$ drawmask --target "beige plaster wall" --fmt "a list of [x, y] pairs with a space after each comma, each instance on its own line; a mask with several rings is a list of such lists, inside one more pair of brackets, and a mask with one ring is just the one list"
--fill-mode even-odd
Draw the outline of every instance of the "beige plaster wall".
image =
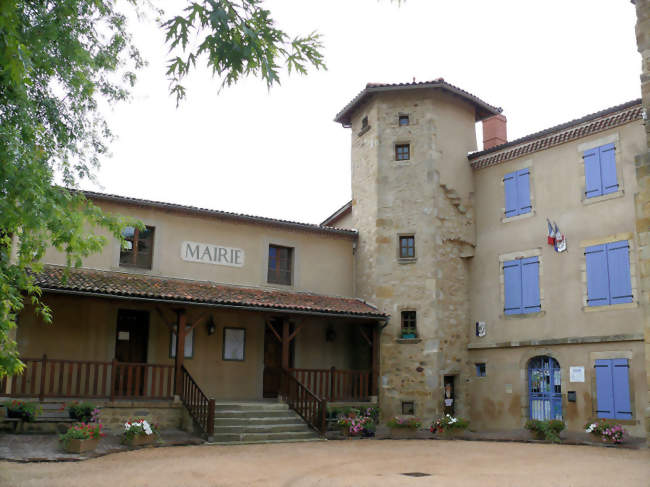
[[[109, 240], [102, 253], [93, 255], [84, 260], [83, 267], [106, 270], [163, 276], [240, 285], [308, 291], [322, 294], [348, 296], [352, 295], [353, 238], [284, 229], [267, 225], [237, 222], [153, 208], [104, 202], [97, 202], [106, 212], [137, 218], [147, 225], [155, 227], [154, 254], [151, 270], [129, 268], [119, 265], [120, 248], [117, 240], [101, 231]], [[181, 245], [184, 240], [244, 249], [245, 261], [244, 267], [233, 267], [203, 263], [189, 262], [181, 259]], [[276, 244], [294, 248], [293, 275], [293, 284], [289, 286], [267, 283], [268, 255], [268, 244]], [[42, 260], [47, 263], [65, 265], [65, 257], [51, 248]]]
[[[613, 335], [642, 333], [641, 310], [638, 305], [638, 243], [635, 236], [634, 195], [638, 190], [634, 172], [634, 157], [641, 149], [643, 142], [643, 128], [638, 121], [621, 127], [488, 168], [475, 170], [477, 247], [471, 263], [470, 320], [466, 325], [470, 330], [472, 344], [552, 338]], [[634, 304], [615, 307], [586, 307], [586, 283], [584, 247], [608, 239], [629, 239]], [[503, 286], [500, 260], [539, 254], [540, 262], [540, 285], [542, 313], [503, 317]], [[584, 199], [584, 171], [582, 156], [585, 147], [595, 146], [615, 141], [617, 162], [622, 190], [620, 194], [594, 202]], [[502, 181], [505, 174], [528, 166], [531, 173], [532, 212], [503, 223], [504, 189]], [[546, 216], [557, 222], [568, 242], [568, 251], [558, 254], [546, 242]], [[475, 321], [486, 321], [487, 336], [479, 339], [472, 334]]]
[[[595, 381], [594, 364], [597, 358], [627, 358], [630, 362], [630, 389], [633, 412], [633, 420], [620, 421], [631, 435], [644, 436], [644, 411], [647, 400], [647, 391], [645, 387], [644, 350], [642, 340], [633, 341], [572, 345], [558, 345], [550, 347], [523, 347], [476, 350], [470, 351], [470, 360], [474, 363], [486, 363], [486, 377], [472, 377], [469, 384], [471, 400], [471, 417], [472, 427], [481, 430], [505, 430], [522, 428], [529, 415], [527, 366], [530, 359], [540, 355], [553, 356], [561, 366], [563, 417], [570, 431], [581, 431], [586, 422], [596, 419]], [[569, 369], [572, 365], [585, 367], [585, 382], [569, 382]], [[577, 399], [575, 403], [567, 401], [567, 391], [576, 391]]]

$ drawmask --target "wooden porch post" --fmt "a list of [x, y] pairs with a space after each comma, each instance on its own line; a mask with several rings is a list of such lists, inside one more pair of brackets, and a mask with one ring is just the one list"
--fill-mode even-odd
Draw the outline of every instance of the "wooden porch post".
[[184, 348], [187, 320], [184, 308], [176, 310], [177, 315], [176, 346], [175, 369], [175, 387], [174, 391], [176, 395], [181, 395], [182, 387], [182, 368], [184, 360]]
[[379, 362], [379, 345], [380, 341], [379, 336], [379, 326], [377, 323], [372, 330], [372, 376], [371, 395], [376, 396], [378, 395], [378, 387], [379, 377], [378, 377], [380, 365]]
[[282, 360], [281, 364], [284, 371], [289, 369], [290, 348], [289, 327], [289, 322], [284, 318], [282, 325]]

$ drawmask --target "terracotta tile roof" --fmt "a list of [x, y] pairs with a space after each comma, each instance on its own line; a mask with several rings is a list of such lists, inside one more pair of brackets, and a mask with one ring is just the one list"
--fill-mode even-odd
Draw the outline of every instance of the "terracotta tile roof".
[[44, 290], [95, 295], [126, 297], [174, 302], [208, 304], [232, 308], [281, 310], [298, 312], [351, 316], [362, 318], [385, 319], [387, 316], [359, 299], [329, 296], [298, 292], [239, 287], [208, 282], [149, 276], [138, 274], [82, 269], [70, 269], [66, 280], [64, 276], [66, 267], [47, 265], [42, 272], [35, 275], [36, 284]]
[[178, 211], [228, 220], [232, 220], [249, 223], [266, 225], [310, 232], [344, 236], [356, 239], [358, 235], [357, 231], [348, 229], [328, 227], [321, 225], [304, 223], [237, 213], [203, 208], [166, 202], [161, 202], [111, 194], [88, 191], [81, 191], [88, 199], [99, 201], [108, 201], [137, 206], [153, 207], [167, 210]]
[[325, 226], [334, 227], [334, 223], [335, 223], [342, 217], [346, 215], [351, 212], [352, 208], [352, 201], [349, 201], [324, 220], [321, 225]]
[[641, 98], [606, 109], [526, 136], [494, 147], [480, 152], [473, 153], [468, 155], [472, 168], [477, 169], [488, 167], [532, 153], [549, 148], [638, 120], [642, 120], [642, 113]]
[[476, 121], [501, 113], [502, 109], [491, 105], [482, 100], [476, 96], [458, 87], [447, 82], [442, 77], [431, 81], [404, 83], [385, 84], [381, 83], [368, 83], [365, 88], [350, 101], [335, 117], [334, 121], [340, 123], [345, 126], [349, 126], [351, 122], [351, 114], [361, 104], [374, 93], [392, 91], [401, 91], [419, 89], [441, 89], [459, 97], [473, 104], [476, 109]]

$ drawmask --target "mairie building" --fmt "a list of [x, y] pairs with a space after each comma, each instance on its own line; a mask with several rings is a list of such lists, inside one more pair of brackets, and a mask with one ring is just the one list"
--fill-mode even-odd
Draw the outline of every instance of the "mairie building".
[[[66, 271], [64, 255], [52, 249], [45, 257], [45, 269], [35, 277], [54, 318], [48, 326], [29, 307], [20, 315], [16, 338], [26, 368], [22, 375], [2, 382], [4, 395], [52, 401], [89, 397], [117, 416], [139, 411], [171, 424], [190, 424], [216, 440], [306, 437], [326, 430], [327, 412], [334, 404], [379, 405], [383, 421], [394, 415], [415, 415], [426, 422], [446, 412], [469, 419], [474, 430], [517, 431], [530, 419], [563, 419], [570, 431], [580, 431], [588, 420], [608, 418], [625, 425], [632, 436], [644, 437], [648, 394], [641, 285], [640, 239], [635, 220], [635, 157], [647, 150], [641, 100], [633, 100], [509, 142], [502, 110], [442, 79], [400, 84], [368, 84], [334, 118], [350, 134], [352, 199], [319, 225], [307, 224], [92, 192], [85, 195], [105, 211], [139, 219], [145, 226], [125, 228], [126, 248], [108, 234], [105, 250], [84, 260], [81, 267]], [[296, 429], [239, 429], [220, 421], [236, 408], [294, 415]], [[482, 123], [484, 141], [477, 145], [475, 124]]]

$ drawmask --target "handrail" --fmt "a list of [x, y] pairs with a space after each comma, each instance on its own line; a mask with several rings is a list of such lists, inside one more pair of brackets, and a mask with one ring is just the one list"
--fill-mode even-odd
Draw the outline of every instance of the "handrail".
[[293, 410], [305, 420], [307, 424], [317, 431], [323, 436], [326, 432], [327, 424], [326, 420], [327, 408], [327, 400], [319, 397], [293, 376], [291, 372], [285, 369], [280, 369], [282, 380], [281, 396]]
[[328, 399], [330, 401], [368, 401], [372, 393], [372, 383], [373, 379], [371, 370], [339, 370], [332, 366], [330, 369], [316, 369], [294, 368], [288, 369], [296, 379], [302, 383], [318, 396]]
[[184, 366], [182, 366], [182, 388], [179, 392], [180, 398], [197, 425], [200, 427], [204, 434], [210, 437], [214, 435], [215, 399], [208, 398], [195, 381]]

